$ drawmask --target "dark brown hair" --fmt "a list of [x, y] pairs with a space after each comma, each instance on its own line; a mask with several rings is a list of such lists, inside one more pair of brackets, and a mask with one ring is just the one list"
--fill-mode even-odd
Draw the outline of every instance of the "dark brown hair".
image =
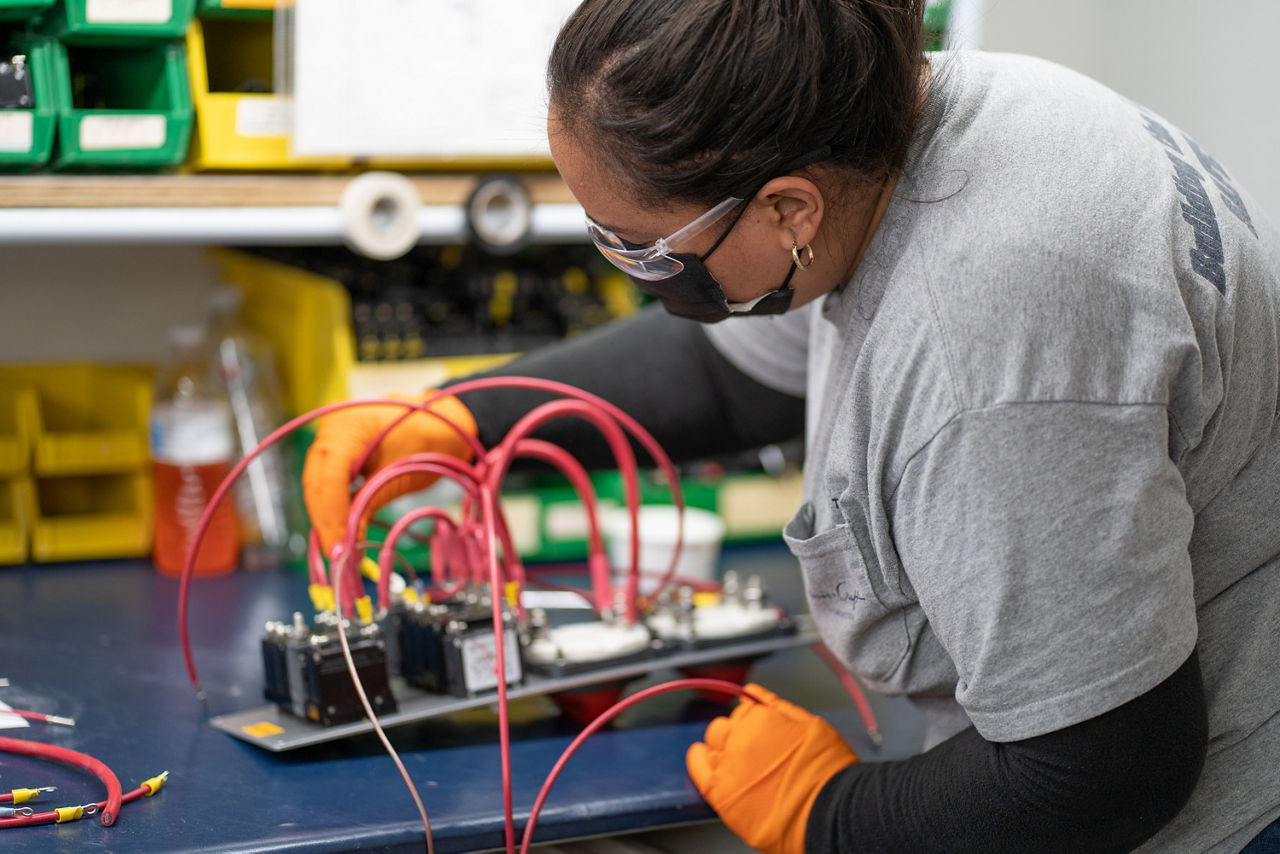
[[923, 0], [584, 0], [560, 31], [548, 63], [548, 85], [560, 128], [599, 156], [601, 166], [626, 182], [641, 201], [658, 204], [678, 200], [712, 205], [729, 196], [752, 192], [821, 146], [831, 147], [830, 163], [857, 177], [871, 178], [902, 165], [915, 126], [921, 89]]

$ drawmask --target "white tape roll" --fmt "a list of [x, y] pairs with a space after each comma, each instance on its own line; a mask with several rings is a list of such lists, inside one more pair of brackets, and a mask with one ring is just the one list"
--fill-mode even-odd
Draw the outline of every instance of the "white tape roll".
[[361, 174], [350, 181], [342, 193], [339, 203], [347, 245], [354, 251], [377, 260], [388, 260], [400, 257], [415, 245], [420, 237], [417, 215], [422, 200], [414, 184], [406, 177], [397, 173], [376, 171]]

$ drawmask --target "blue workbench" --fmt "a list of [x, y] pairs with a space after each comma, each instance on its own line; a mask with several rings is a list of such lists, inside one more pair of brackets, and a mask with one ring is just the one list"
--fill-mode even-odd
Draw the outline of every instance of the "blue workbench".
[[[284, 753], [269, 753], [211, 728], [206, 717], [262, 704], [259, 640], [263, 624], [306, 608], [305, 578], [293, 572], [239, 573], [192, 584], [191, 637], [209, 709], [202, 708], [190, 688], [176, 638], [177, 581], [160, 576], [144, 560], [91, 563], [0, 568], [0, 674], [12, 682], [0, 695], [10, 706], [76, 718], [76, 729], [33, 723], [30, 729], [0, 730], [0, 735], [38, 739], [95, 755], [117, 772], [125, 792], [165, 769], [171, 777], [158, 796], [125, 806], [115, 825], [105, 829], [95, 819], [54, 826], [0, 830], [0, 845], [6, 853], [93, 850], [128, 852], [324, 852], [353, 850], [424, 851], [421, 821], [400, 776], [372, 734]], [[538, 821], [536, 841], [549, 841], [709, 820], [715, 817], [685, 775], [684, 751], [727, 706], [675, 692], [628, 710], [613, 728], [591, 737], [562, 773]], [[388, 731], [427, 804], [438, 852], [485, 850], [503, 846], [496, 714], [484, 709], [458, 717], [410, 724]], [[918, 715], [903, 701], [875, 701], [887, 744], [879, 751], [872, 748], [846, 696], [814, 652], [794, 648], [757, 663], [752, 678], [832, 720], [865, 760], [902, 757], [918, 750], [923, 728]], [[532, 698], [513, 706], [512, 760], [517, 831], [549, 769], [576, 732], [544, 698]], [[105, 797], [98, 781], [80, 772], [18, 756], [0, 755], [0, 788], [57, 785], [60, 790], [32, 807], [85, 803]], [[784, 549], [774, 546], [728, 549], [724, 565], [766, 575], [777, 602], [794, 608], [800, 596], [794, 563]]]

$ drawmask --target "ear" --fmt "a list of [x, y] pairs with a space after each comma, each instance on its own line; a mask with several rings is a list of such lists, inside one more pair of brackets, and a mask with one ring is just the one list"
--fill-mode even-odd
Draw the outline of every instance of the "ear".
[[801, 247], [811, 243], [816, 236], [825, 212], [825, 204], [821, 190], [812, 181], [800, 176], [790, 175], [776, 178], [768, 182], [755, 197], [755, 202], [765, 206], [765, 219], [776, 230], [778, 242], [782, 249], [789, 252], [793, 243]]

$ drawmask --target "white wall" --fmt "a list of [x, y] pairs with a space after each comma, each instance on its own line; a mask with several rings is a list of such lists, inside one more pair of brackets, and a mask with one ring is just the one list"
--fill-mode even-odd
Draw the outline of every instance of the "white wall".
[[1280, 0], [984, 0], [982, 12], [982, 48], [1032, 54], [1055, 60], [1093, 77], [1177, 124], [1230, 170], [1274, 221], [1280, 220], [1280, 119], [1276, 39], [1280, 31]]
[[216, 271], [201, 248], [181, 246], [0, 246], [0, 363], [74, 361], [156, 362], [165, 354], [167, 327], [173, 323], [197, 321], [204, 316], [206, 291], [216, 280]]

